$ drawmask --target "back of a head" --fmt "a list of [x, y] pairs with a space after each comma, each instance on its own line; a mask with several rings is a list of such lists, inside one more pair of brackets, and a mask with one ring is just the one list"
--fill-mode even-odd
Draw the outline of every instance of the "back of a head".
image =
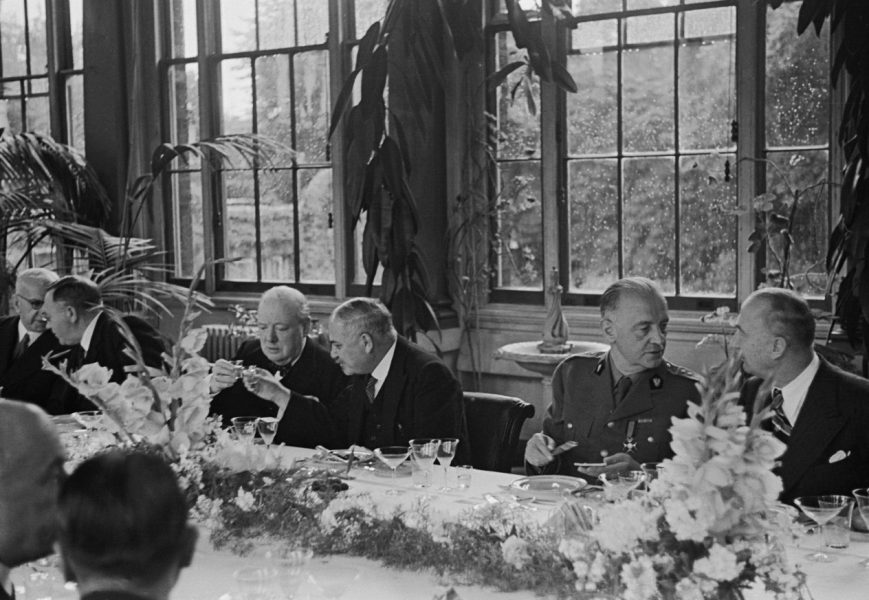
[[806, 300], [796, 292], [782, 288], [762, 288], [754, 292], [746, 299], [745, 304], [757, 302], [762, 302], [764, 323], [773, 335], [785, 338], [790, 346], [803, 351], [811, 349], [814, 343], [815, 333], [815, 319]]
[[663, 299], [663, 294], [659, 286], [654, 282], [646, 277], [628, 277], [620, 279], [613, 283], [605, 290], [601, 296], [599, 304], [601, 315], [604, 316], [609, 312], [617, 309], [620, 299], [624, 296], [629, 294], [644, 298]]
[[337, 321], [350, 328], [358, 334], [364, 332], [379, 340], [388, 339], [394, 339], [397, 334], [393, 326], [391, 314], [384, 304], [378, 300], [366, 297], [357, 297], [346, 301], [334, 309], [331, 319]]
[[91, 280], [77, 275], [67, 275], [57, 280], [48, 287], [48, 291], [52, 293], [52, 299], [56, 302], [63, 302], [72, 307], [81, 313], [88, 311], [101, 304], [102, 300], [98, 285]]
[[187, 564], [187, 551], [190, 545], [187, 504], [172, 470], [160, 456], [135, 452], [111, 451], [92, 458], [81, 464], [63, 485], [59, 500], [59, 539], [64, 559], [79, 581], [88, 576], [118, 578], [148, 585]]

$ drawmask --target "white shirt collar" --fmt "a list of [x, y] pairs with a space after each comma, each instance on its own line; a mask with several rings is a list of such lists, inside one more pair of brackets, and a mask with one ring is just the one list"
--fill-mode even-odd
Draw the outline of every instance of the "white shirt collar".
[[89, 348], [94, 332], [98, 320], [101, 316], [101, 313], [98, 313], [95, 318], [92, 319], [84, 331], [80, 340], [79, 344], [83, 349], [86, 354], [89, 350]]
[[385, 355], [371, 373], [371, 376], [376, 379], [375, 388], [375, 396], [378, 394], [389, 372], [397, 343], [397, 337]]
[[788, 419], [793, 426], [796, 422], [800, 411], [807, 395], [808, 390], [819, 368], [820, 364], [818, 356], [813, 352], [812, 359], [808, 366], [795, 378], [784, 386], [780, 388], [783, 396], [783, 409]]
[[19, 342], [23, 339], [25, 335], [29, 335], [29, 340], [28, 344], [34, 343], [42, 333], [28, 330], [23, 324], [19, 317], [18, 326], [18, 340]]

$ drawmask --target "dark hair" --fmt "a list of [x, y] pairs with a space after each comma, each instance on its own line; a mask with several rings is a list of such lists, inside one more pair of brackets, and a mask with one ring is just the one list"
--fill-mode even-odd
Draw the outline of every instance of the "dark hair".
[[165, 460], [154, 454], [113, 450], [84, 461], [66, 481], [61, 488], [58, 511], [59, 539], [62, 549], [72, 568], [139, 581], [154, 581], [181, 561], [187, 537], [188, 508], [174, 473]]
[[354, 330], [356, 334], [367, 333], [377, 339], [396, 336], [391, 314], [384, 304], [378, 300], [366, 297], [357, 297], [346, 301], [333, 310], [332, 319], [339, 321]]
[[782, 288], [763, 288], [752, 293], [745, 303], [756, 299], [765, 301], [765, 309], [762, 317], [768, 329], [773, 335], [785, 338], [789, 344], [795, 345], [805, 349], [813, 347], [815, 335], [815, 319], [807, 302], [796, 292]]
[[616, 310], [621, 297], [627, 294], [631, 294], [642, 297], [651, 297], [663, 299], [663, 295], [658, 285], [651, 280], [644, 277], [629, 277], [620, 279], [613, 283], [605, 290], [601, 296], [599, 304], [601, 315], [605, 316], [607, 312]]
[[86, 312], [101, 304], [102, 300], [97, 284], [86, 278], [74, 275], [66, 275], [48, 286], [47, 291], [52, 293], [52, 299], [56, 302], [61, 301], [72, 307], [78, 312]]

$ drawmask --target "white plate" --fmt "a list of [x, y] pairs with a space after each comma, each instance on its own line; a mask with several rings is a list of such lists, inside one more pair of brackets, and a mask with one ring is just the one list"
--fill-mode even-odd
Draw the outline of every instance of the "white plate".
[[518, 479], [510, 484], [509, 491], [518, 497], [544, 501], [556, 501], [564, 499], [565, 495], [581, 489], [588, 483], [584, 479], [561, 475], [540, 475]]
[[[337, 449], [327, 452], [320, 451], [312, 457], [319, 462], [339, 464], [345, 464], [351, 453], [351, 449]], [[365, 450], [356, 449], [353, 453], [354, 459], [354, 464], [372, 461], [374, 457], [373, 453]]]

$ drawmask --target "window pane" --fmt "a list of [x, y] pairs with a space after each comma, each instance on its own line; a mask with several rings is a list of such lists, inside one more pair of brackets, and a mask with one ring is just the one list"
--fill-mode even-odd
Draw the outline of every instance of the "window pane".
[[572, 11], [575, 16], [583, 16], [608, 12], [621, 11], [621, 2], [618, 0], [572, 0]]
[[627, 10], [664, 7], [671, 6], [675, 6], [679, 4], [679, 0], [627, 0]]
[[684, 37], [689, 39], [693, 38], [715, 36], [727, 36], [735, 34], [735, 26], [736, 12], [734, 7], [724, 7], [702, 10], [687, 11], [683, 13]]
[[316, 282], [335, 283], [334, 239], [334, 229], [331, 223], [332, 203], [332, 169], [301, 169], [299, 173], [299, 203], [301, 270], [300, 277], [302, 281], [312, 283]]
[[618, 92], [617, 79], [617, 52], [608, 52], [586, 53], [568, 56], [568, 68], [575, 81], [582, 82], [576, 94], [566, 94], [567, 109], [568, 151], [571, 155], [599, 153], [615, 153], [617, 149], [617, 96]]
[[252, 112], [252, 101], [251, 66], [248, 59], [233, 59], [221, 61], [222, 93], [223, 108], [222, 115], [222, 133], [249, 133], [253, 131]]
[[[824, 271], [824, 260], [830, 227], [827, 210], [830, 189], [827, 183], [828, 155], [827, 151], [803, 151], [799, 152], [767, 153], [768, 158], [777, 165], [781, 173], [772, 168], [767, 167], [767, 190], [776, 195], [775, 208], [778, 213], [788, 217], [794, 199], [788, 191], [785, 179], [789, 182], [791, 188], [799, 192], [799, 199], [791, 231], [794, 242], [789, 270], [794, 287], [803, 294], [823, 296], [826, 279]], [[782, 237], [774, 234], [771, 241], [774, 250], [780, 257], [783, 253]], [[767, 256], [767, 268], [780, 269], [780, 263], [772, 256]], [[784, 201], [790, 202], [787, 208], [783, 205]]]
[[674, 142], [673, 47], [653, 47], [623, 54], [624, 142], [626, 151], [648, 151], [673, 149]]
[[176, 173], [171, 175], [173, 206], [173, 230], [175, 235], [174, 250], [175, 274], [179, 277], [192, 277], [204, 261], [203, 222], [201, 183], [201, 175], [198, 171], [190, 173]]
[[371, 25], [373, 23], [382, 19], [385, 14], [387, 0], [355, 0], [355, 33], [356, 39], [360, 39]]
[[224, 256], [228, 258], [242, 258], [238, 262], [226, 263], [226, 279], [237, 281], [257, 281], [256, 256], [256, 229], [253, 178], [251, 171], [233, 171], [223, 172], [224, 184], [223, 195], [226, 207], [223, 225], [224, 241]]
[[735, 71], [735, 47], [728, 40], [703, 44], [691, 43], [679, 47], [679, 65], [680, 149], [721, 149], [734, 147], [731, 141], [731, 122], [735, 118], [736, 104]]
[[578, 24], [576, 28], [572, 33], [571, 49], [586, 52], [589, 50], [599, 50], [606, 47], [616, 46], [618, 43], [618, 21], [614, 20], [603, 20], [599, 21], [583, 22]]
[[708, 294], [734, 296], [736, 292], [736, 278], [737, 218], [733, 212], [736, 207], [736, 180], [725, 181], [725, 161], [729, 159], [731, 169], [735, 170], [735, 155], [715, 155], [683, 157], [680, 162], [680, 263], [683, 294], [702, 295]]
[[498, 282], [501, 287], [513, 287], [542, 289], [543, 252], [541, 195], [539, 175], [540, 171], [540, 161], [523, 161], [519, 162], [499, 164], [500, 174], [500, 184], [499, 205], [503, 207], [499, 215], [499, 259]]
[[72, 75], [66, 78], [66, 86], [65, 93], [66, 103], [65, 107], [66, 111], [67, 143], [84, 153], [84, 114], [83, 91], [83, 75]]
[[229, 53], [252, 50], [256, 50], [257, 39], [256, 24], [256, 3], [251, 1], [221, 0], [220, 4], [222, 53]]
[[2, 77], [9, 77], [26, 74], [26, 45], [24, 0], [4, 0], [0, 5], [0, 51], [2, 51]]
[[[262, 0], [258, 3], [259, 11], [258, 17], [259, 25], [259, 49], [283, 48], [295, 45], [295, 30], [296, 26], [293, 7], [295, 3], [287, 0]], [[316, 2], [325, 7], [329, 7], [327, 2]], [[306, 23], [302, 21], [303, 27], [308, 27]]]
[[0, 99], [0, 128], [4, 128], [10, 133], [18, 133], [22, 131], [22, 125], [21, 102], [17, 99], [8, 100]]
[[618, 238], [617, 215], [618, 193], [618, 164], [616, 159], [572, 161], [568, 163], [570, 223], [571, 290], [582, 290], [588, 292], [602, 291], [618, 277]]
[[[293, 147], [292, 128], [292, 103], [290, 95], [290, 81], [289, 64], [290, 58], [286, 55], [274, 55], [256, 59], [257, 110], [257, 130], [285, 144], [289, 147]], [[292, 161], [291, 157], [284, 157], [281, 166], [291, 166]]]
[[170, 0], [169, 8], [170, 12], [170, 21], [172, 25], [170, 33], [170, 57], [175, 58], [186, 58], [198, 56], [196, 9], [196, 0]]
[[626, 42], [629, 44], [645, 44], [652, 43], [669, 42], [673, 40], [675, 19], [674, 14], [665, 14], [661, 15], [652, 15], [625, 19], [626, 25]]
[[[296, 0], [296, 4], [299, 23], [303, 25], [299, 27], [297, 45], [306, 45], [321, 44], [327, 41], [329, 26], [328, 2], [313, 2], [306, 0]], [[381, 14], [385, 13], [385, 8]]]
[[47, 96], [39, 96], [37, 97], [31, 97], [26, 100], [26, 123], [25, 130], [46, 134], [51, 134], [49, 104], [49, 100]]
[[47, 73], [48, 69], [46, 29], [45, 2], [40, 0], [29, 0], [28, 5], [29, 35], [30, 40], [30, 74], [35, 75]]
[[828, 26], [824, 28], [820, 39], [811, 31], [798, 37], [796, 31], [797, 16], [801, 3], [785, 3], [779, 9], [767, 11], [767, 34], [766, 53], [767, 59], [766, 98], [767, 147], [809, 144], [828, 144], [829, 96]]
[[295, 57], [295, 75], [296, 149], [301, 153], [297, 160], [301, 163], [326, 162], [326, 149], [330, 118], [328, 54], [325, 50], [300, 54]]
[[195, 63], [169, 66], [169, 86], [171, 121], [171, 142], [176, 143], [188, 143], [200, 139], [199, 115], [198, 78], [198, 67]]
[[[499, 137], [498, 158], [531, 158], [540, 156], [540, 120], [535, 114], [540, 105], [539, 83], [536, 77], [529, 83], [527, 89], [522, 79], [526, 69], [520, 68], [513, 72], [504, 83], [499, 86], [496, 92]], [[512, 35], [500, 32], [496, 37], [497, 49], [496, 70], [521, 58], [522, 53], [514, 46]], [[512, 92], [517, 85], [516, 94]]]
[[674, 206], [673, 159], [668, 158], [625, 159], [624, 164], [624, 271], [625, 276], [645, 276], [658, 282], [666, 293], [673, 293], [675, 289], [675, 242], [676, 238]]
[[287, 170], [263, 171], [259, 173], [260, 185], [260, 212], [261, 234], [262, 278], [265, 281], [295, 282], [294, 243], [295, 221], [293, 211], [293, 183], [292, 172]]

